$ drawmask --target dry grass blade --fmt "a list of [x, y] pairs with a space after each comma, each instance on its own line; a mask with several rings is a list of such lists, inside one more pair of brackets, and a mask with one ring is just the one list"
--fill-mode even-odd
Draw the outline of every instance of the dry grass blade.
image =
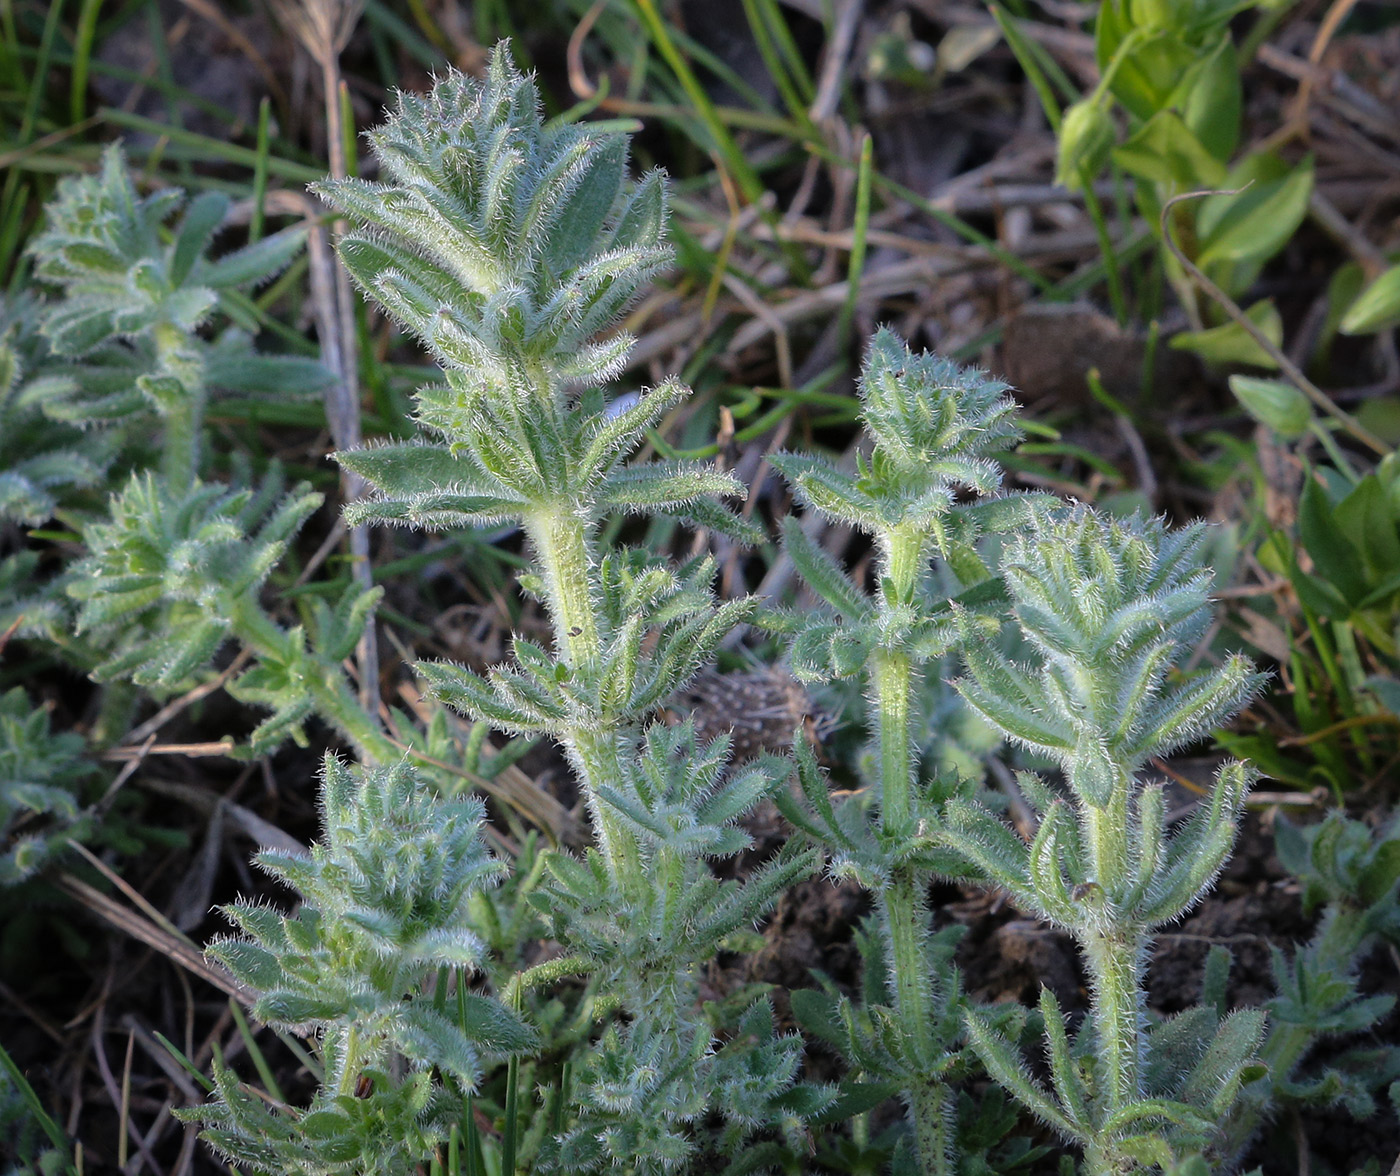
[[365, 8], [365, 0], [274, 0], [273, 7], [283, 24], [290, 28], [315, 61], [324, 66], [327, 61], [335, 59], [344, 49]]
[[[333, 261], [325, 228], [318, 224], [309, 236], [311, 290], [325, 362], [337, 379], [327, 393], [327, 417], [337, 449], [357, 449], [362, 441], [359, 398], [358, 355], [354, 298], [348, 274]], [[329, 171], [335, 179], [345, 179], [348, 173], [342, 112], [342, 90], [339, 58], [363, 11], [366, 0], [275, 0], [279, 17], [291, 28], [321, 70], [324, 95]], [[379, 664], [375, 626], [372, 617], [357, 648], [361, 701], [366, 713], [376, 717], [379, 709]], [[362, 525], [349, 530], [353, 575], [365, 592], [373, 587], [368, 527]], [[364, 485], [357, 475], [341, 470], [342, 495], [347, 503], [359, 497]]]
[[253, 1006], [258, 994], [244, 988], [223, 970], [208, 963], [198, 948], [173, 929], [168, 930], [153, 920], [139, 915], [70, 874], [63, 874], [57, 880], [59, 887], [84, 906], [126, 934], [152, 948], [183, 968], [201, 977], [248, 1007]]

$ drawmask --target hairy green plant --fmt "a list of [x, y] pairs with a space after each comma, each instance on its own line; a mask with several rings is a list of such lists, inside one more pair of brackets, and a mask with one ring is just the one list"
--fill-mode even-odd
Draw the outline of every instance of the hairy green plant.
[[[468, 992], [465, 985], [481, 963], [484, 946], [470, 925], [472, 895], [495, 884], [504, 866], [489, 855], [480, 836], [485, 807], [477, 799], [437, 800], [408, 764], [353, 771], [329, 756], [324, 765], [320, 802], [325, 834], [306, 856], [264, 850], [255, 860], [262, 868], [298, 892], [301, 903], [293, 916], [241, 900], [222, 909], [242, 934], [216, 941], [207, 952], [258, 994], [252, 1012], [266, 1023], [315, 1035], [322, 1068], [317, 1092], [304, 1112], [268, 1103], [244, 1087], [228, 1067], [215, 1062], [216, 1102], [180, 1113], [206, 1125], [202, 1136], [231, 1161], [261, 1173], [413, 1173], [461, 1115], [464, 1095], [477, 1089], [487, 1064], [531, 1047], [535, 1035], [517, 1016], [492, 995]], [[440, 981], [451, 970], [457, 977], [456, 997], [448, 1000]]]
[[1220, 1142], [1218, 1127], [1247, 1081], [1259, 1074], [1254, 1058], [1265, 1024], [1260, 1010], [1180, 1016], [1148, 1031], [1143, 973], [1154, 930], [1181, 917], [1207, 892], [1229, 856], [1252, 771], [1238, 761], [1223, 765], [1205, 802], [1174, 832], [1167, 829], [1164, 789], [1138, 779], [1147, 762], [1203, 735], [1242, 706], [1262, 681], [1241, 655], [1188, 677], [1181, 670], [1209, 622], [1210, 572], [1201, 566], [1202, 525], [1173, 532], [1157, 521], [1105, 519], [1080, 506], [1057, 517], [1042, 518], [1009, 543], [1001, 565], [1016, 622], [1040, 659], [1037, 665], [1015, 666], [982, 641], [963, 643], [968, 675], [957, 684], [969, 703], [1016, 742], [1054, 760], [1064, 774], [1064, 795], [1030, 772], [1020, 775], [1020, 788], [1040, 824], [1028, 846], [994, 812], [959, 797], [950, 801], [940, 839], [1007, 891], [1023, 911], [1067, 929], [1080, 945], [1091, 980], [1091, 1011], [1072, 1042], [1062, 1010], [1047, 989], [1041, 997], [1053, 1093], [1040, 1084], [983, 1013], [967, 1011], [969, 1039], [990, 1073], [1048, 1125], [1083, 1148], [1089, 1172], [1108, 1174], [1162, 1164]]
[[[1269, 1026], [1258, 1055], [1268, 1072], [1246, 1092], [1225, 1123], [1227, 1157], [1241, 1150], [1277, 1105], [1343, 1105], [1355, 1118], [1365, 1119], [1376, 1111], [1375, 1093], [1400, 1078], [1400, 1048], [1376, 1040], [1374, 1030], [1388, 1017], [1396, 1001], [1390, 994], [1361, 995], [1356, 972], [1377, 945], [1400, 943], [1400, 822], [1375, 830], [1335, 809], [1318, 823], [1299, 829], [1280, 816], [1275, 825], [1276, 847], [1281, 864], [1301, 883], [1303, 913], [1322, 912], [1310, 941], [1291, 954], [1272, 948], [1276, 996], [1268, 1002]], [[1324, 1039], [1368, 1035], [1350, 1047], [1330, 1051], [1324, 1063], [1312, 1062], [1309, 1055]]]
[[580, 861], [555, 853], [545, 903], [569, 955], [526, 976], [527, 985], [576, 972], [591, 975], [598, 1014], [620, 1007], [628, 1021], [610, 1027], [578, 1069], [572, 1110], [543, 1161], [574, 1172], [626, 1162], [638, 1172], [672, 1170], [697, 1148], [694, 1126], [712, 1109], [733, 1125], [715, 1144], [730, 1149], [750, 1129], [791, 1122], [799, 1040], [774, 1035], [767, 1015], [754, 1010], [739, 1038], [718, 1050], [699, 1006], [695, 969], [730, 934], [757, 918], [789, 882], [813, 867], [812, 854], [788, 851], [742, 884], [716, 882], [708, 861], [733, 856], [749, 843], [736, 818], [780, 784], [786, 772], [770, 762], [727, 769], [724, 742], [702, 748], [689, 734], [644, 730], [647, 713], [689, 679], [753, 605], [714, 600], [709, 558], [677, 567], [638, 550], [598, 548], [598, 523], [610, 512], [667, 513], [740, 535], [750, 530], [716, 500], [743, 491], [732, 477], [692, 462], [662, 461], [627, 467], [625, 458], [687, 391], [671, 381], [611, 414], [597, 385], [616, 373], [633, 341], [624, 331], [598, 337], [668, 257], [664, 185], [658, 173], [628, 182], [626, 137], [582, 125], [542, 123], [537, 93], [499, 48], [481, 84], [452, 73], [424, 97], [405, 94], [386, 123], [369, 135], [383, 181], [326, 181], [316, 187], [350, 222], [339, 254], [359, 286], [428, 347], [445, 379], [418, 391], [416, 414], [425, 438], [337, 455], [375, 491], [346, 517], [432, 527], [519, 521], [530, 541], [535, 563], [521, 584], [543, 600], [553, 629], [552, 651], [517, 637], [513, 662], [484, 677], [442, 662], [417, 667], [439, 699], [502, 730], [553, 735], [577, 770], [598, 844]]
[[39, 332], [40, 305], [30, 295], [0, 300], [0, 520], [36, 526], [53, 517], [62, 503], [76, 491], [101, 485], [113, 454], [112, 438], [100, 432], [80, 430], [76, 425], [49, 419], [44, 408], [73, 387], [72, 376], [44, 372], [45, 364], [52, 366], [47, 344]]
[[[871, 823], [853, 807], [834, 814], [809, 757], [803, 756], [802, 785], [825, 822], [802, 822], [834, 850], [833, 869], [854, 875], [875, 894], [889, 979], [885, 1000], [862, 1012], [835, 1013], [871, 1027], [849, 1034], [844, 1053], [865, 1070], [894, 1083], [908, 1102], [919, 1164], [925, 1173], [951, 1172], [956, 1164], [948, 1074], [956, 1064], [960, 1017], [958, 983], [932, 938], [926, 896], [935, 864], [923, 833], [948, 797], [945, 782], [927, 783], [918, 763], [915, 703], [924, 666], [948, 653], [958, 637], [951, 601], [930, 587], [930, 561], [937, 557], [972, 600], [995, 595], [994, 582], [974, 543], [983, 529], [1012, 527], [1029, 514], [1024, 498], [995, 499], [1002, 472], [993, 455], [1017, 440], [1016, 409], [1005, 384], [931, 354], [913, 354], [893, 333], [883, 330], [873, 338], [860, 383], [862, 418], [875, 446], [852, 475], [817, 457], [784, 453], [772, 459], [807, 507], [870, 534], [877, 548], [876, 591], [867, 594], [789, 518], [784, 529], [786, 550], [803, 576], [832, 612], [809, 614], [792, 644], [792, 666], [797, 676], [816, 681], [867, 673], [878, 756], [878, 821]], [[972, 501], [957, 501], [959, 487], [971, 491]]]
[[362, 591], [350, 584], [334, 608], [318, 600], [311, 605], [310, 628], [281, 626], [261, 604], [261, 588], [293, 537], [323, 498], [303, 484], [286, 493], [275, 468], [256, 488], [198, 482], [176, 492], [162, 476], [139, 474], [111, 500], [109, 520], [93, 523], [84, 532], [89, 553], [71, 568], [66, 592], [80, 604], [76, 627], [107, 652], [93, 674], [101, 680], [127, 677], [144, 686], [173, 688], [205, 669], [221, 645], [232, 636], [257, 657], [255, 665], [230, 683], [230, 692], [239, 699], [274, 710], [252, 735], [254, 751], [269, 749], [291, 734], [301, 739], [300, 724], [318, 713], [368, 758], [390, 763], [400, 754], [359, 705], [341, 664], [353, 649], [382, 590]]
[[[45, 226], [28, 245], [38, 279], [60, 289], [65, 297], [46, 306], [41, 327], [55, 355], [104, 371], [106, 378], [73, 380], [45, 409], [51, 416], [88, 425], [156, 414], [163, 423], [162, 474], [177, 489], [191, 485], [199, 473], [204, 413], [210, 396], [222, 391], [288, 397], [313, 392], [328, 380], [320, 365], [299, 358], [258, 355], [252, 348], [250, 335], [258, 326], [237, 295], [239, 290], [260, 283], [285, 266], [303, 246], [305, 231], [290, 228], [213, 260], [208, 246], [228, 213], [229, 199], [219, 192], [204, 192], [189, 202], [169, 243], [162, 228], [185, 201], [183, 191], [165, 188], [143, 198], [135, 191], [120, 147], [105, 150], [99, 174], [65, 178], [46, 210]], [[208, 342], [200, 332], [208, 328], [217, 313], [234, 324]]]
[[33, 706], [23, 688], [17, 687], [0, 696], [0, 885], [9, 885], [30, 877], [73, 838], [83, 838], [89, 823], [82, 808], [81, 782], [94, 774], [97, 766], [86, 758], [83, 738], [75, 733], [53, 733], [48, 710]]
[[[138, 472], [108, 500], [107, 517], [77, 519], [88, 554], [50, 583], [80, 605], [72, 633], [64, 633], [52, 593], [21, 588], [8, 610], [23, 615], [25, 633], [55, 637], [101, 680], [130, 679], [143, 686], [171, 690], [204, 671], [222, 643], [232, 635], [258, 658], [231, 687], [231, 693], [275, 712], [254, 734], [254, 750], [269, 749], [317, 712], [368, 758], [391, 762], [399, 753], [355, 699], [339, 663], [362, 632], [378, 593], [350, 591], [333, 609], [317, 603], [307, 616], [310, 631], [278, 625], [260, 603], [260, 589], [292, 538], [322, 499], [303, 486], [284, 496], [276, 469], [257, 485], [236, 460], [233, 487], [201, 481], [201, 437], [207, 401], [217, 394], [297, 396], [315, 392], [329, 377], [313, 360], [256, 353], [249, 332], [258, 325], [241, 291], [269, 278], [300, 250], [305, 232], [292, 228], [214, 259], [209, 247], [229, 208], [225, 195], [207, 192], [189, 202], [172, 233], [164, 227], [185, 199], [178, 189], [138, 196], [119, 147], [106, 150], [99, 174], [66, 179], [46, 212], [45, 226], [29, 245], [37, 277], [62, 291], [36, 312], [50, 351], [40, 379], [0, 403], [6, 409], [37, 408], [50, 427], [120, 425], [154, 415], [162, 421], [160, 472]], [[34, 568], [21, 554], [6, 581]], [[92, 482], [76, 456], [65, 468]], [[218, 318], [233, 324], [208, 337]], [[35, 498], [29, 513], [48, 502]]]

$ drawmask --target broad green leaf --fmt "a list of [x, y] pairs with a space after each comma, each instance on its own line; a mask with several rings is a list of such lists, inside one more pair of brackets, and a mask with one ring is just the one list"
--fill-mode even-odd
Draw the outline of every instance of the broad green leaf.
[[1184, 82], [1185, 93], [1179, 95], [1184, 121], [1205, 149], [1220, 162], [1226, 163], [1234, 153], [1240, 133], [1242, 92], [1238, 54], [1227, 32], [1219, 38], [1216, 48]]
[[1354, 536], [1347, 534], [1339, 524], [1333, 507], [1316, 478], [1309, 477], [1300, 498], [1298, 524], [1300, 542], [1313, 561], [1316, 576], [1335, 587], [1348, 603], [1353, 604], [1360, 601], [1366, 593], [1366, 579]]
[[1349, 335], [1360, 335], [1377, 333], [1400, 325], [1400, 264], [1385, 271], [1360, 294], [1347, 311], [1340, 324], [1340, 332]]
[[1372, 474], [1362, 479], [1333, 512], [1333, 520], [1360, 554], [1365, 574], [1370, 585], [1388, 580], [1400, 573], [1400, 536], [1396, 533], [1400, 518], [1393, 512], [1389, 498], [1376, 476]]
[[1384, 442], [1391, 445], [1400, 445], [1400, 397], [1387, 396], [1366, 399], [1355, 412], [1356, 421], [1364, 428]]
[[1213, 195], [1202, 202], [1196, 223], [1199, 246], [1198, 262], [1202, 267], [1221, 262], [1262, 262], [1274, 256], [1292, 237], [1306, 215], [1313, 188], [1313, 165], [1311, 156], [1276, 178], [1268, 178], [1279, 167], [1268, 155], [1253, 156], [1235, 168], [1220, 186], [1244, 189], [1233, 195]]
[[[1173, 349], [1191, 351], [1210, 364], [1246, 364], [1271, 369], [1277, 368], [1277, 363], [1251, 335], [1239, 324], [1232, 322], [1218, 327], [1179, 333], [1172, 338], [1170, 344]], [[1283, 327], [1281, 316], [1271, 300], [1263, 300], [1248, 308], [1246, 315], [1276, 347], [1282, 343]]]
[[1225, 168], [1174, 111], [1164, 110], [1154, 115], [1124, 143], [1112, 151], [1113, 158], [1126, 172], [1140, 179], [1177, 186], [1183, 189], [1216, 187], [1226, 179]]
[[[1136, 46], [1130, 46], [1120, 60], [1111, 80], [1110, 91], [1137, 120], [1147, 121], [1168, 106], [1182, 76], [1200, 56], [1200, 50], [1153, 22], [1159, 34], [1141, 39]], [[1137, 5], [1121, 0], [1105, 0], [1099, 6], [1095, 29], [1096, 57], [1101, 72], [1107, 70], [1128, 36], [1139, 36], [1137, 26], [1148, 25]]]
[[1293, 385], [1284, 381], [1263, 379], [1240, 374], [1230, 375], [1229, 384], [1232, 391], [1251, 416], [1288, 440], [1295, 440], [1306, 432], [1312, 418], [1312, 408], [1306, 397]]

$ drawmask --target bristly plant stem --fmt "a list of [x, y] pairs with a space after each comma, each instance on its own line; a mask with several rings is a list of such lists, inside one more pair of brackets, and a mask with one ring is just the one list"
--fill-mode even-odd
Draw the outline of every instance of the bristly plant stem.
[[[1142, 1097], [1140, 1078], [1144, 1023], [1142, 967], [1149, 936], [1144, 928], [1105, 911], [1104, 926], [1092, 928], [1080, 937], [1091, 974], [1091, 1005], [1109, 1114]], [[1130, 886], [1129, 805], [1132, 783], [1124, 772], [1103, 809], [1088, 804], [1083, 808], [1090, 857], [1098, 887], [1097, 896], [1103, 901], [1112, 901], [1108, 896], [1122, 894]]]
[[162, 453], [162, 472], [173, 489], [188, 489], [198, 475], [200, 460], [200, 445], [206, 397], [206, 385], [198, 360], [189, 353], [188, 335], [181, 327], [162, 322], [153, 327], [159, 369], [178, 379], [185, 395], [170, 400], [165, 407]]
[[[868, 1071], [880, 1066], [896, 1082], [909, 1111], [916, 1162], [924, 1176], [946, 1176], [955, 1170], [953, 1104], [945, 1076], [957, 1061], [961, 997], [955, 975], [935, 976], [934, 960], [945, 950], [933, 935], [927, 893], [933, 871], [927, 858], [912, 851], [940, 820], [945, 799], [922, 784], [915, 727], [916, 699], [922, 694], [924, 665], [948, 652], [956, 640], [950, 610], [927, 586], [931, 556], [947, 562], [955, 542], [971, 548], [982, 527], [957, 501], [959, 487], [982, 499], [1000, 489], [1000, 469], [992, 455], [1012, 444], [1019, 435], [1006, 385], [929, 353], [916, 354], [892, 332], [881, 330], [872, 340], [859, 385], [863, 418], [874, 442], [870, 455], [858, 454], [856, 477], [817, 460], [786, 454], [772, 458], [806, 506], [838, 522], [856, 524], [872, 538], [878, 552], [876, 589], [867, 592], [805, 537], [800, 526], [787, 526], [787, 548], [809, 584], [836, 613], [800, 622], [792, 656], [795, 673], [816, 680], [865, 673], [869, 684], [877, 764], [878, 825], [862, 829], [863, 843], [853, 840], [840, 817], [824, 821], [840, 869], [856, 875], [874, 893], [887, 978], [879, 1005], [883, 1033], [899, 1042], [878, 1060], [854, 1042], [848, 1056]], [[966, 584], [990, 578], [989, 570], [973, 552], [978, 569], [964, 581], [968, 566], [955, 577]], [[996, 526], [1005, 530], [1021, 512], [1013, 507]]]
[[1129, 930], [1094, 930], [1080, 938], [1091, 977], [1091, 1007], [1101, 1070], [1100, 1080], [1105, 1093], [1104, 1113], [1110, 1116], [1144, 1097], [1140, 1081], [1144, 1023], [1142, 972], [1146, 951], [1146, 935]]
[[525, 527], [540, 559], [547, 600], [559, 651], [573, 669], [585, 671], [597, 663], [601, 650], [593, 588], [594, 560], [586, 523], [562, 505], [554, 510], [533, 515], [526, 519]]
[[[553, 510], [534, 514], [525, 519], [525, 529], [537, 554], [557, 648], [562, 658], [576, 674], [592, 675], [602, 658], [602, 640], [597, 615], [596, 560], [587, 523], [563, 503]], [[564, 743], [583, 779], [600, 851], [609, 869], [615, 873], [623, 861], [635, 859], [635, 841], [620, 823], [609, 805], [599, 802], [595, 788], [601, 783], [611, 785], [627, 778], [620, 763], [615, 730], [588, 730], [576, 728], [564, 734]]]
[[[924, 891], [927, 882], [912, 865], [896, 866], [889, 885], [877, 898], [889, 961], [896, 1011], [909, 1041], [917, 1043], [921, 1057], [931, 1057], [934, 1047], [929, 1031], [934, 1019], [933, 981], [923, 947], [929, 933], [929, 912]], [[875, 717], [878, 731], [882, 829], [888, 836], [904, 830], [911, 820], [914, 775], [912, 715], [914, 694], [920, 675], [909, 653], [904, 648], [879, 648], [873, 655]], [[881, 591], [877, 595], [880, 627], [888, 627], [896, 610], [910, 608], [929, 547], [925, 528], [894, 526], [879, 537]], [[939, 1176], [950, 1171], [947, 1127], [951, 1120], [948, 1087], [932, 1081], [907, 1092], [920, 1168], [929, 1176]]]

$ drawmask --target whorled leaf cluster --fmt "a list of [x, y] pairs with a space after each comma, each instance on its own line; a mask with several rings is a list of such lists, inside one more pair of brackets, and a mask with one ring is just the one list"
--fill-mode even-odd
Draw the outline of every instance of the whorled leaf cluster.
[[[63, 294], [41, 310], [41, 328], [54, 354], [70, 362], [71, 380], [48, 397], [45, 411], [56, 418], [89, 425], [128, 422], [153, 413], [163, 421], [164, 473], [178, 485], [187, 485], [199, 472], [203, 413], [210, 397], [220, 394], [303, 396], [323, 387], [329, 377], [318, 363], [297, 357], [260, 355], [250, 343], [259, 323], [236, 294], [275, 275], [301, 250], [306, 232], [296, 227], [211, 259], [210, 247], [227, 214], [230, 200], [221, 193], [207, 191], [187, 203], [180, 189], [162, 189], [141, 197], [130, 177], [122, 150], [114, 145], [105, 151], [99, 174], [64, 178], [46, 211], [45, 224], [28, 246], [37, 278]], [[180, 208], [184, 210], [168, 243], [163, 228]], [[211, 339], [204, 337], [218, 315], [228, 324]]]
[[1024, 911], [1065, 928], [1079, 941], [1093, 984], [1092, 1010], [1074, 1042], [1055, 998], [1045, 991], [1041, 999], [1053, 1093], [1036, 1083], [1010, 1044], [976, 1011], [967, 1017], [971, 1042], [991, 1074], [1059, 1133], [1082, 1144], [1092, 1171], [1130, 1170], [1134, 1164], [1164, 1163], [1222, 1143], [1220, 1129], [1244, 1086], [1262, 1072], [1254, 1057], [1265, 1025], [1261, 1011], [1196, 1010], [1147, 1030], [1145, 962], [1153, 930], [1181, 917], [1210, 887], [1230, 854], [1253, 773], [1242, 763], [1225, 763], [1204, 802], [1177, 828], [1169, 829], [1164, 788], [1137, 779], [1146, 762], [1200, 736], [1238, 710], [1262, 681], [1239, 655], [1189, 675], [1184, 669], [1209, 621], [1210, 573], [1202, 567], [1203, 527], [1169, 531], [1159, 520], [1105, 518], [1081, 506], [1038, 519], [1009, 543], [1001, 564], [1016, 624], [1039, 658], [1032, 665], [1014, 665], [986, 642], [967, 641], [962, 651], [969, 675], [956, 684], [969, 703], [1009, 737], [1058, 761], [1064, 775], [1063, 794], [1033, 773], [1021, 773], [1018, 785], [1039, 826], [1029, 846], [986, 807], [960, 799], [949, 801], [945, 827], [933, 834], [1009, 894]]
[[40, 333], [40, 304], [32, 296], [22, 295], [0, 299], [0, 520], [36, 526], [52, 518], [61, 505], [80, 491], [101, 485], [114, 455], [113, 439], [99, 431], [83, 431], [75, 425], [49, 416], [55, 402], [70, 394], [76, 381], [67, 372], [55, 371], [47, 343]]
[[[408, 764], [356, 770], [326, 758], [320, 800], [325, 834], [307, 855], [263, 851], [256, 863], [298, 893], [302, 902], [294, 915], [242, 900], [222, 909], [242, 934], [215, 941], [208, 953], [257, 994], [252, 1012], [268, 1024], [319, 1031], [324, 1076], [311, 1106], [302, 1113], [271, 1108], [244, 1090], [230, 1069], [216, 1068], [219, 1101], [186, 1113], [206, 1123], [206, 1138], [232, 1160], [264, 1173], [353, 1171], [408, 1172], [444, 1133], [464, 1094], [476, 1090], [488, 1062], [531, 1046], [534, 1033], [493, 995], [466, 991], [486, 948], [471, 926], [472, 896], [496, 883], [503, 868], [488, 852], [480, 835], [485, 809], [476, 798], [448, 801], [435, 798]], [[448, 1001], [429, 989], [428, 980], [452, 972], [459, 989]], [[395, 1078], [396, 1058], [408, 1061], [409, 1075]]]
[[0, 696], [0, 886], [11, 885], [31, 876], [55, 854], [61, 851], [69, 838], [82, 838], [89, 821], [83, 809], [82, 784], [96, 772], [96, 765], [86, 757], [84, 740], [78, 734], [52, 732], [49, 711], [33, 706], [23, 687], [16, 687]]
[[231, 488], [221, 483], [195, 483], [181, 493], [151, 473], [134, 476], [123, 491], [111, 498], [109, 519], [89, 525], [84, 536], [89, 553], [74, 566], [67, 593], [80, 603], [77, 627], [112, 650], [96, 672], [101, 678], [130, 677], [141, 685], [177, 686], [207, 665], [284, 553], [288, 542], [323, 499], [304, 485], [285, 495], [275, 471], [260, 487]]
[[1241, 654], [1229, 657], [1217, 671], [1182, 680], [1175, 676], [1209, 623], [1208, 594], [1212, 574], [1200, 564], [1206, 529], [1199, 524], [1171, 532], [1159, 521], [1106, 521], [1085, 508], [1034, 525], [1028, 533], [1014, 537], [1002, 565], [1016, 620], [1041, 659], [1039, 667], [1016, 667], [978, 643], [968, 643], [969, 677], [959, 686], [965, 698], [1015, 740], [1058, 761], [1076, 793], [1096, 808], [1106, 806], [1112, 793], [1149, 760], [1201, 737], [1234, 712], [1256, 691], [1261, 681]]

